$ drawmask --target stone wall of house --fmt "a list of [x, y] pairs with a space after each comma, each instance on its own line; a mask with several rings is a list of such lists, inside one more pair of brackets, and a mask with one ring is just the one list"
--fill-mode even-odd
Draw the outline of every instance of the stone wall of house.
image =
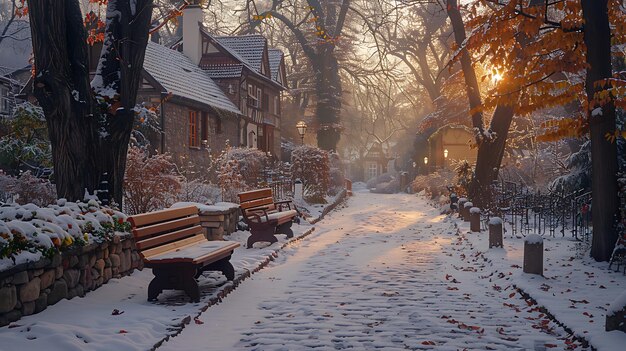
[[123, 237], [115, 236], [111, 242], [89, 245], [55, 255], [52, 259], [44, 258], [36, 262], [31, 262], [17, 265], [7, 270], [0, 272], [0, 328], [25, 316], [40, 312], [63, 299], [71, 299], [77, 296], [83, 297], [87, 292], [94, 290], [107, 283], [110, 279], [128, 275], [136, 269], [143, 269], [143, 262], [134, 248], [134, 242], [131, 234]]

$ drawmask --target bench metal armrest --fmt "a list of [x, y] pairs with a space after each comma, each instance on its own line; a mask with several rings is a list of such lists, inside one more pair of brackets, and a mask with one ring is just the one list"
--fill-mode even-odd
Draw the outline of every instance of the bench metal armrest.
[[291, 200], [283, 200], [281, 201], [277, 201], [273, 204], [280, 210], [278, 211], [282, 211], [284, 205], [285, 206], [286, 204], [287, 209], [291, 210], [293, 205], [294, 209], [295, 209], [295, 205], [293, 204]]
[[262, 216], [263, 214], [266, 218], [266, 221], [269, 222], [269, 220], [268, 213], [263, 209], [256, 209], [252, 210], [247, 210], [246, 216], [249, 220], [251, 218], [249, 217], [256, 218], [258, 223], [262, 223], [261, 215]]

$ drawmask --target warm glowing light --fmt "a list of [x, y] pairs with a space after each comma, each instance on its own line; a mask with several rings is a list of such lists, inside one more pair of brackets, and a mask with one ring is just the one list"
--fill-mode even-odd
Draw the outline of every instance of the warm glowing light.
[[494, 70], [491, 77], [492, 83], [497, 83], [503, 79], [503, 75], [496, 70]]

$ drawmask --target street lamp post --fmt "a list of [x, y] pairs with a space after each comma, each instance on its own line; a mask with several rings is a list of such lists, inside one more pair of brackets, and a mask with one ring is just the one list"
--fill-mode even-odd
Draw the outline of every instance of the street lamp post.
[[424, 157], [423, 162], [424, 162], [425, 170], [425, 174], [428, 174], [428, 157]]
[[307, 126], [307, 124], [303, 121], [299, 121], [296, 125], [297, 131], [301, 138], [301, 145], [303, 145], [304, 136], [306, 132]]
[[443, 153], [444, 157], [444, 168], [448, 167], [447, 166], [447, 160], [449, 153], [448, 149], [444, 149]]

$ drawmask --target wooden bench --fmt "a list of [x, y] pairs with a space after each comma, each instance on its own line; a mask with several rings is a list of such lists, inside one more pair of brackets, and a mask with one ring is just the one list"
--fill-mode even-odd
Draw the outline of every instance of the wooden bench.
[[239, 193], [240, 207], [245, 221], [250, 228], [251, 234], [247, 242], [247, 247], [251, 248], [254, 242], [265, 241], [272, 243], [277, 242], [277, 238], [273, 235], [276, 233], [284, 233], [289, 238], [293, 237], [293, 232], [291, 226], [294, 220], [299, 214], [294, 204], [289, 200], [274, 202], [271, 188], [255, 190]]
[[148, 293], [148, 301], [155, 301], [160, 293], [165, 289], [184, 290], [194, 303], [200, 300], [200, 291], [196, 279], [203, 271], [210, 270], [221, 271], [229, 281], [234, 279], [234, 268], [229, 261], [234, 249], [240, 246], [238, 242], [228, 241], [208, 241], [203, 233], [198, 214], [198, 209], [194, 206], [170, 209], [131, 216], [128, 220], [132, 226], [132, 230], [136, 243], [136, 247], [145, 262], [145, 266], [151, 268], [155, 277], [149, 284]]

